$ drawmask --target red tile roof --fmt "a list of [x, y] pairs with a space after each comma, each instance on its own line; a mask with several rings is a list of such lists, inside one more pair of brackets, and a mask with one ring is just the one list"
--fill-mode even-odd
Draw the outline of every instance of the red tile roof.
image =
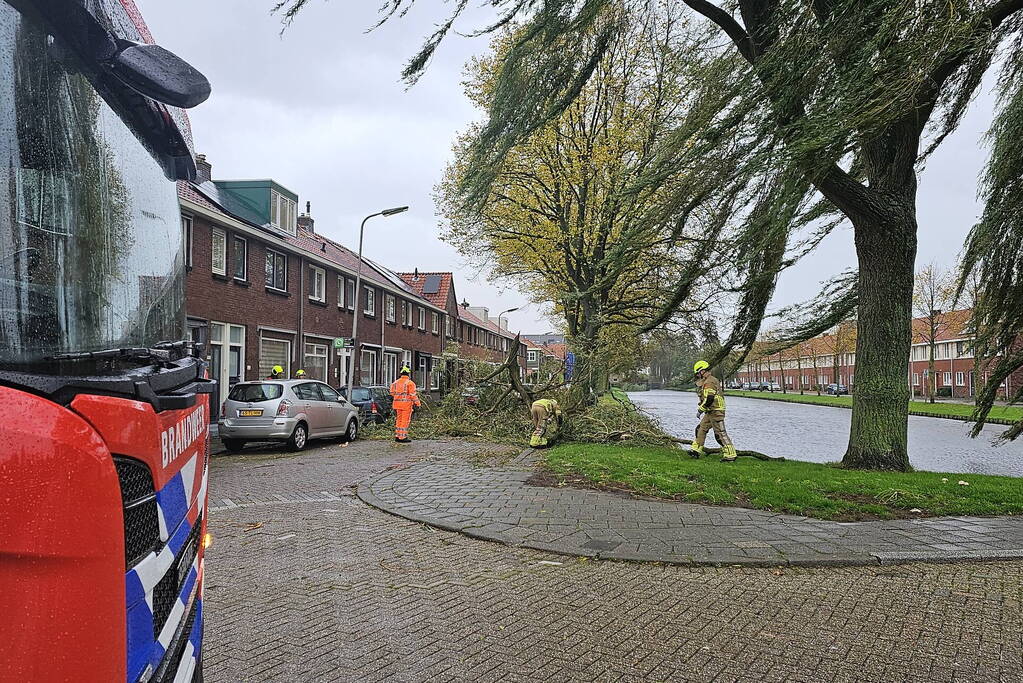
[[[453, 281], [453, 274], [450, 272], [419, 272], [417, 273], [396, 273], [400, 278], [412, 288], [415, 292], [435, 305], [442, 308], [446, 308]], [[427, 276], [431, 275], [440, 276], [438, 291], [434, 293], [425, 293], [423, 290]]]

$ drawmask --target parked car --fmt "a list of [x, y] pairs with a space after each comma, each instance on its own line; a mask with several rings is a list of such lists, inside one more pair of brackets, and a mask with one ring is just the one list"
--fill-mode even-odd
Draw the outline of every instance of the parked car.
[[774, 392], [779, 391], [779, 392], [783, 390], [780, 384], [776, 382], [771, 382], [767, 384], [767, 390]]
[[360, 426], [357, 409], [334, 389], [325, 383], [300, 379], [241, 382], [233, 386], [222, 408], [218, 423], [220, 437], [227, 451], [235, 452], [243, 448], [249, 441], [275, 441], [286, 442], [291, 450], [301, 451], [306, 447], [310, 439], [339, 436], [351, 442], [357, 438]]
[[833, 384], [826, 385], [825, 393], [833, 395], [838, 395], [849, 394], [848, 390], [846, 386], [841, 384]]
[[[371, 421], [377, 424], [381, 424], [390, 418], [393, 408], [393, 398], [390, 394], [389, 387], [381, 385], [370, 385], [353, 387], [351, 401], [360, 411], [362, 423], [365, 424]], [[342, 396], [347, 396], [347, 387], [342, 387], [341, 392]]]
[[480, 391], [479, 387], [473, 386], [467, 386], [462, 388], [461, 394], [464, 401], [467, 405], [477, 405], [480, 399]]

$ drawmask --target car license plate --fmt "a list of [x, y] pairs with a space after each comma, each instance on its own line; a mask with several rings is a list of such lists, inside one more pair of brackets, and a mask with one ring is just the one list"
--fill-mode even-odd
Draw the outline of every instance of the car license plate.
[[263, 412], [262, 408], [255, 410], [239, 410], [239, 416], [244, 417], [248, 417], [261, 416]]

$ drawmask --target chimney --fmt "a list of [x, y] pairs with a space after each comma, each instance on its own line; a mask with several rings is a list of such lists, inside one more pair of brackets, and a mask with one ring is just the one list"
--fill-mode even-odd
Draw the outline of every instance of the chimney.
[[417, 282], [419, 279], [418, 268], [415, 268], [414, 271], [412, 279], [413, 282]]
[[468, 309], [470, 313], [480, 319], [484, 322], [488, 322], [488, 307], [470, 306], [469, 305]]
[[[297, 225], [302, 228], [311, 232], [315, 232], [314, 227], [314, 221], [311, 216], [311, 202], [307, 201], [306, 204], [306, 212], [300, 215], [297, 219]], [[325, 251], [325, 244], [324, 249]]]
[[197, 154], [195, 159], [196, 167], [196, 177], [194, 181], [195, 185], [200, 185], [211, 180], [212, 176], [212, 166], [207, 160], [205, 154]]
[[507, 331], [509, 327], [509, 321], [507, 317], [501, 317], [500, 322], [501, 329]]

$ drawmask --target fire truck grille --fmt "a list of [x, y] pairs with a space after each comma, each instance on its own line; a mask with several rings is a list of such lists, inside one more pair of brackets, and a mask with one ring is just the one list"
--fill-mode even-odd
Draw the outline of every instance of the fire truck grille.
[[119, 479], [122, 499], [125, 536], [125, 556], [126, 568], [131, 568], [158, 546], [160, 538], [157, 505], [153, 481], [150, 471], [144, 463], [129, 458], [115, 457], [114, 462]]
[[198, 549], [198, 537], [202, 522], [201, 517], [195, 523], [175, 561], [161, 580], [155, 586], [153, 594], [153, 612], [154, 638], [158, 639], [175, 604], [190, 568], [195, 559]]

